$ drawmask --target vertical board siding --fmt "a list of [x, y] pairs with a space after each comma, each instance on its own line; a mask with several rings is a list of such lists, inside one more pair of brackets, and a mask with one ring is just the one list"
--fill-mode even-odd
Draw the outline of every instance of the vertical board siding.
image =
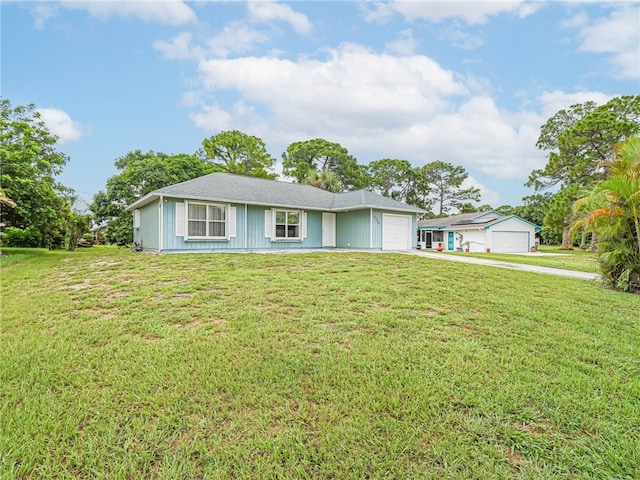
[[226, 240], [219, 241], [207, 240], [197, 241], [191, 240], [185, 241], [183, 237], [176, 235], [176, 204], [183, 200], [172, 198], [165, 198], [164, 205], [164, 235], [163, 252], [194, 251], [265, 250], [275, 250], [305, 248], [322, 248], [322, 212], [317, 211], [305, 211], [307, 215], [307, 237], [301, 241], [284, 242], [280, 241], [275, 242], [265, 236], [265, 210], [270, 210], [270, 207], [247, 205], [245, 210], [245, 204], [230, 204], [236, 208], [236, 236]]
[[316, 211], [305, 210], [307, 217], [307, 236], [301, 241], [272, 241], [270, 237], [265, 236], [265, 211], [272, 209], [268, 207], [249, 205], [247, 207], [247, 219], [248, 227], [247, 250], [268, 250], [297, 249], [321, 248], [322, 244], [322, 212]]
[[142, 246], [143, 250], [148, 251], [157, 251], [159, 248], [159, 203], [155, 201], [140, 208], [140, 228], [134, 230], [134, 241], [139, 242]]
[[338, 212], [336, 216], [336, 242], [338, 248], [363, 249], [369, 249], [371, 240], [370, 217], [370, 209], [345, 212]]
[[383, 213], [387, 213], [382, 211], [377, 210], [373, 210], [372, 221], [372, 244], [371, 248], [377, 250], [382, 250], [383, 236]]
[[183, 236], [176, 236], [176, 203], [181, 202], [182, 204], [183, 200], [172, 198], [164, 198], [164, 209], [163, 251], [169, 252], [180, 251], [195, 251], [232, 250], [244, 249], [244, 205], [236, 204], [231, 204], [232, 207], [236, 207], [236, 237], [229, 238], [229, 240], [193, 240], [185, 241]]
[[[271, 207], [239, 204], [232, 204], [236, 209], [236, 236], [226, 240], [211, 240], [185, 241], [183, 237], [176, 235], [176, 203], [183, 202], [182, 198], [164, 198], [163, 207], [163, 252], [218, 251], [240, 250], [245, 251], [264, 250], [307, 249], [322, 248], [322, 211], [305, 210], [307, 218], [307, 227], [306, 238], [300, 241], [274, 241], [265, 235], [265, 212]], [[337, 212], [336, 217], [336, 247], [341, 248], [382, 250], [382, 213], [399, 213], [380, 210], [363, 209], [349, 212]], [[159, 249], [158, 203], [154, 202], [141, 209], [142, 229], [133, 235], [137, 242], [139, 237], [145, 249]], [[416, 215], [412, 214], [412, 229], [417, 230]]]

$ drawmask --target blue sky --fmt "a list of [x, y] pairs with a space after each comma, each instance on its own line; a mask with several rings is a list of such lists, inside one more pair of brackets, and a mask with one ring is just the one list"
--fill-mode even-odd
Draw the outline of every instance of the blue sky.
[[207, 137], [232, 128], [262, 138], [276, 160], [290, 143], [318, 137], [339, 143], [363, 164], [382, 158], [404, 158], [416, 166], [438, 160], [464, 166], [470, 174], [469, 182], [482, 189], [482, 203], [518, 205], [530, 191], [523, 186], [530, 172], [545, 165], [545, 153], [534, 148], [542, 124], [559, 109], [590, 100], [602, 103], [617, 95], [640, 94], [640, 2], [556, 2], [521, 1], [359, 2], [355, 1], [237, 2], [140, 1], [136, 2], [75, 1], [55, 2], [1, 2], [2, 52], [1, 93], [15, 105], [35, 102], [51, 131], [60, 137], [58, 149], [71, 157], [59, 180], [87, 200], [104, 188], [108, 178], [117, 173], [113, 161], [134, 149], [193, 154]]

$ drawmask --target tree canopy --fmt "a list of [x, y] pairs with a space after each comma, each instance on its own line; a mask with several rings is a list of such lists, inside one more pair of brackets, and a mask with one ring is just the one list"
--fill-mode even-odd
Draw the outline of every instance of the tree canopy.
[[[322, 188], [335, 191], [348, 191], [363, 188], [366, 184], [366, 168], [358, 164], [356, 158], [350, 155], [347, 149], [339, 144], [319, 138], [290, 144], [282, 155], [283, 161], [283, 174], [293, 177], [298, 183], [311, 184], [316, 184]], [[329, 182], [325, 181], [318, 184], [318, 179], [323, 178], [328, 179], [332, 176], [322, 173], [326, 171], [332, 172], [335, 179]]]
[[33, 104], [13, 107], [8, 99], [2, 98], [1, 102], [0, 125], [0, 186], [4, 192], [0, 218], [6, 228], [29, 229], [38, 234], [31, 246], [50, 247], [61, 245], [64, 241], [66, 218], [70, 213], [70, 203], [68, 198], [72, 192], [56, 180], [56, 176], [60, 174], [64, 165], [68, 162], [68, 157], [56, 149], [57, 137], [50, 133]]
[[449, 212], [452, 208], [460, 209], [467, 201], [480, 201], [480, 190], [474, 187], [463, 188], [462, 183], [468, 178], [468, 174], [462, 166], [455, 166], [451, 164], [440, 161], [434, 161], [418, 169], [418, 174], [433, 198], [433, 204], [436, 208], [435, 212], [438, 216], [442, 216]]
[[415, 170], [408, 160], [391, 159], [386, 158], [370, 162], [368, 166], [369, 188], [378, 194], [404, 202], [415, 196], [417, 176]]
[[599, 261], [604, 279], [613, 287], [625, 291], [640, 292], [640, 137], [633, 137], [615, 147], [613, 160], [603, 163], [606, 179], [598, 183], [593, 191], [576, 202], [575, 207], [578, 219], [573, 226], [573, 230], [586, 227], [597, 234]]
[[[535, 187], [536, 192], [559, 186], [561, 190], [555, 194], [551, 204], [553, 212], [549, 213], [546, 218], [545, 227], [557, 228], [563, 225], [563, 248], [571, 247], [569, 228], [574, 218], [572, 206], [582, 189], [589, 189], [605, 178], [605, 170], [603, 164], [612, 158], [615, 145], [640, 131], [640, 95], [616, 97], [600, 107], [592, 102], [574, 105], [567, 110], [560, 110], [542, 126], [537, 148], [548, 152], [548, 162], [544, 168], [533, 171], [526, 185]], [[567, 214], [562, 219], [558, 216], [563, 212]]]
[[275, 160], [267, 151], [264, 142], [257, 137], [245, 134], [237, 130], [224, 131], [203, 141], [199, 155], [204, 161], [213, 165], [217, 171], [241, 175], [275, 179], [278, 174], [271, 172]]
[[174, 155], [151, 151], [144, 153], [137, 149], [116, 160], [115, 165], [121, 173], [108, 178], [106, 186], [106, 193], [102, 191], [96, 194], [90, 208], [99, 224], [105, 223], [105, 235], [108, 242], [120, 245], [126, 245], [132, 242], [133, 234], [132, 215], [124, 209], [139, 198], [154, 190], [202, 176], [215, 171], [215, 166], [206, 163], [200, 158], [195, 155], [180, 154]]

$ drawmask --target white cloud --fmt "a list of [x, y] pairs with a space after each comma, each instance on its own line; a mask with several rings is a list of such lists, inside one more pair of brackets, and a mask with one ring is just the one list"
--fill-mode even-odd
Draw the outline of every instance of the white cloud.
[[252, 50], [255, 44], [259, 44], [267, 42], [269, 38], [265, 33], [254, 29], [240, 22], [233, 22], [225, 26], [221, 33], [206, 41], [209, 53], [217, 57], [225, 58], [233, 53], [243, 53]]
[[501, 197], [498, 193], [491, 190], [472, 176], [468, 176], [462, 183], [461, 187], [466, 189], [472, 187], [478, 188], [480, 191], [481, 199], [478, 205], [491, 205], [495, 207], [499, 206], [501, 201]]
[[584, 103], [588, 101], [592, 101], [599, 105], [603, 105], [613, 98], [613, 96], [597, 92], [582, 91], [569, 94], [562, 91], [557, 90], [550, 92], [545, 92], [537, 98], [542, 106], [542, 113], [545, 118], [549, 118], [559, 111], [567, 108], [573, 105]]
[[459, 22], [455, 21], [452, 25], [442, 28], [440, 32], [440, 37], [447, 40], [451, 41], [452, 44], [457, 47], [466, 50], [473, 50], [479, 48], [484, 44], [484, 40], [481, 36], [472, 34], [466, 31], [460, 27]]
[[83, 136], [90, 134], [90, 130], [73, 121], [69, 115], [62, 110], [51, 108], [41, 108], [37, 110], [42, 120], [45, 124], [50, 132], [58, 137], [58, 143], [62, 144], [79, 140]]
[[608, 71], [610, 76], [620, 79], [640, 79], [640, 6], [636, 5], [626, 6], [613, 10], [608, 17], [600, 18], [590, 21], [584, 13], [579, 14], [563, 24], [566, 28], [577, 29], [577, 33], [580, 40], [580, 51], [598, 53], [609, 55], [610, 67]]
[[289, 24], [298, 33], [304, 35], [310, 34], [313, 28], [312, 24], [304, 14], [294, 11], [290, 6], [270, 1], [252, 1], [247, 4], [250, 19], [255, 22], [270, 22], [276, 20], [284, 21]]
[[193, 58], [201, 58], [204, 54], [204, 49], [198, 46], [192, 46], [191, 43], [193, 35], [189, 32], [183, 32], [173, 37], [170, 41], [158, 40], [153, 45], [155, 49], [160, 51], [166, 59], [177, 60], [181, 60]]
[[64, 1], [60, 3], [60, 6], [71, 9], [84, 10], [94, 17], [106, 19], [111, 17], [134, 18], [149, 22], [153, 22], [170, 25], [181, 25], [194, 22], [196, 21], [196, 16], [193, 10], [182, 0], [144, 0], [122, 1], [81, 1]]
[[413, 37], [413, 33], [411, 29], [407, 29], [399, 32], [395, 40], [391, 42], [386, 45], [386, 50], [390, 53], [394, 53], [400, 55], [410, 55], [414, 54], [416, 50], [419, 45], [418, 41]]
[[403, 15], [407, 21], [413, 21], [419, 19], [424, 19], [436, 23], [451, 19], [458, 19], [468, 24], [479, 24], [487, 22], [489, 17], [508, 12], [516, 14], [521, 18], [525, 17], [535, 12], [539, 6], [523, 0], [501, 0], [497, 1], [431, 1], [419, 2], [400, 1], [368, 3], [362, 6], [363, 15], [366, 21], [373, 22], [385, 22], [395, 14]]
[[[589, 100], [604, 103], [611, 97], [597, 92], [574, 92], [550, 91], [530, 100], [526, 107], [515, 112], [499, 108], [490, 94], [491, 86], [472, 77], [461, 78], [424, 55], [395, 56], [376, 53], [358, 45], [344, 44], [328, 52], [324, 59], [301, 58], [297, 60], [261, 57], [201, 60], [198, 64], [202, 94], [197, 97], [193, 91], [188, 95], [198, 107], [190, 118], [200, 128], [212, 132], [234, 128], [259, 136], [272, 148], [285, 148], [291, 142], [320, 137], [340, 143], [364, 163], [381, 158], [404, 158], [417, 165], [440, 160], [460, 165], [489, 177], [525, 179], [533, 169], [542, 167], [546, 161], [544, 153], [535, 148], [541, 125], [560, 109]], [[242, 100], [229, 105], [224, 104], [222, 92], [231, 92]], [[215, 104], [204, 102], [203, 95], [215, 96]], [[497, 203], [487, 191], [485, 203]]]
[[45, 4], [39, 3], [32, 7], [31, 12], [35, 17], [33, 28], [37, 30], [43, 29], [45, 24], [47, 20], [54, 17], [57, 13], [57, 6], [54, 4]]

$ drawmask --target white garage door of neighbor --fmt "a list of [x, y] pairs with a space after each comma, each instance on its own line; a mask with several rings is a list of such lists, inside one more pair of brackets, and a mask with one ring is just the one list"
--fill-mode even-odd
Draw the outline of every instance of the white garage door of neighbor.
[[411, 220], [411, 216], [401, 215], [383, 214], [383, 235], [382, 250], [406, 250], [411, 249], [411, 239], [413, 238], [411, 230], [412, 221]]
[[492, 240], [493, 246], [492, 251], [495, 253], [521, 253], [529, 251], [529, 232], [505, 231], [494, 231], [492, 235]]

